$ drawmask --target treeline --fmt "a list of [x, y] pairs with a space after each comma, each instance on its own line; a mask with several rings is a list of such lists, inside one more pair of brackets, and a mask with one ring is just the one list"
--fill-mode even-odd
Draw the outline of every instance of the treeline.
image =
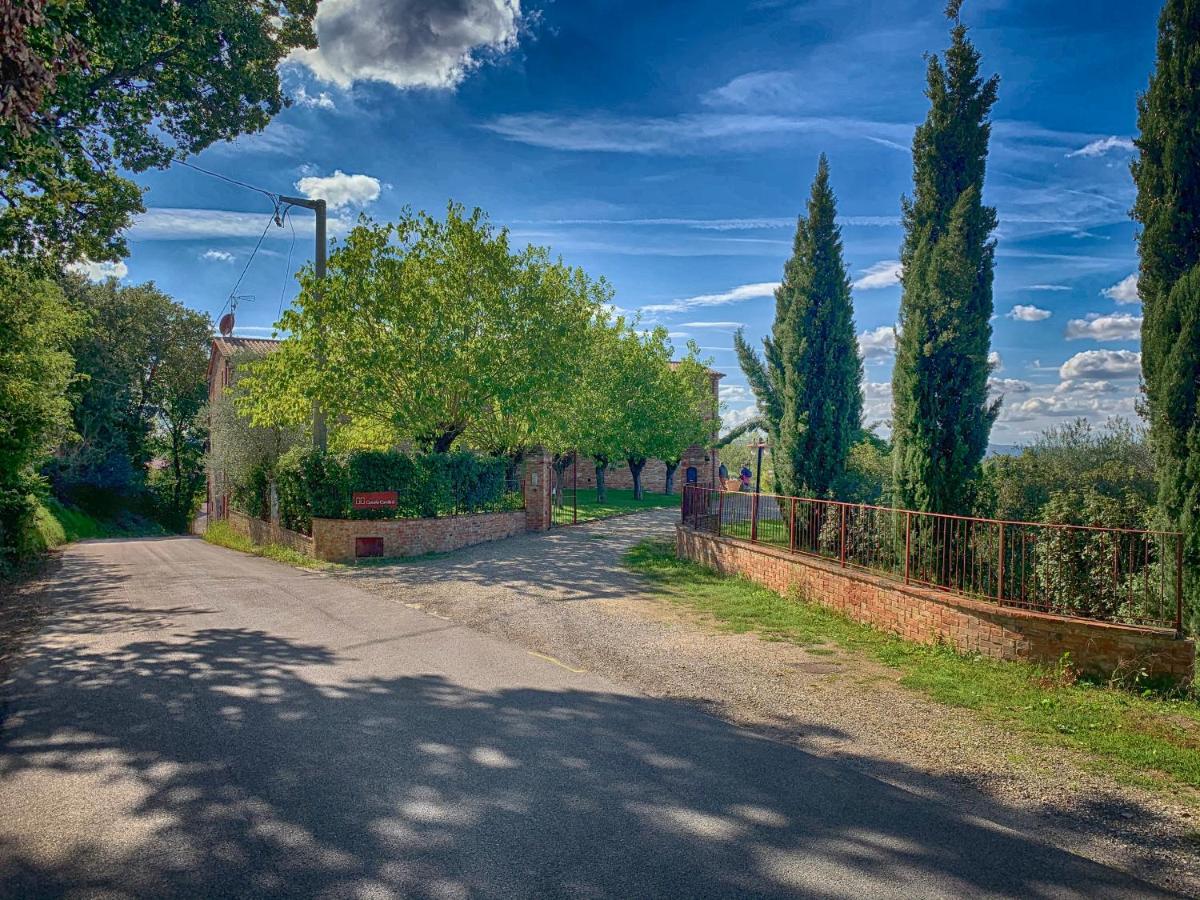
[[125, 174], [167, 165], [217, 142], [262, 129], [285, 102], [276, 68], [294, 48], [315, 46], [314, 3], [245, 4], [239, 0], [209, 0], [202, 4], [143, 4], [135, 15], [105, 4], [29, 3], [5, 18], [0, 45], [5, 64], [0, 120], [0, 568], [12, 566], [62, 531], [45, 506], [52, 490], [105, 516], [154, 516], [170, 528], [182, 527], [194, 502], [202, 452], [196, 411], [203, 400], [203, 367], [196, 369], [209, 323], [153, 288], [88, 284], [69, 274], [72, 268], [119, 259], [128, 252], [123, 233], [141, 207], [142, 189]]
[[717, 412], [708, 374], [694, 345], [678, 360], [664, 328], [646, 329], [612, 310], [612, 287], [532, 246], [511, 248], [507, 230], [493, 227], [482, 212], [451, 204], [444, 219], [407, 211], [393, 223], [361, 222], [329, 257], [326, 279], [318, 282], [310, 268], [300, 272], [301, 292], [278, 324], [286, 336], [269, 355], [238, 360], [234, 387], [219, 402], [213, 416], [213, 469], [229, 479], [228, 490], [243, 503], [249, 484], [262, 492], [278, 481], [285, 453], [310, 441], [313, 408], [324, 414], [331, 453], [400, 448], [419, 455], [466, 450], [505, 460], [511, 474], [531, 446], [545, 446], [563, 461], [576, 451], [597, 459], [600, 492], [604, 465], [628, 464], [640, 494], [640, 471], [650, 457], [677, 464], [686, 448], [709, 440]]
[[1132, 214], [1141, 226], [1139, 292], [1143, 304], [1142, 359], [1148, 431], [1118, 422], [1099, 430], [1082, 421], [1051, 429], [1017, 456], [984, 460], [1003, 398], [989, 395], [996, 210], [982, 203], [992, 112], [999, 80], [982, 72], [980, 56], [959, 16], [962, 0], [951, 0], [945, 11], [951, 22], [949, 48], [927, 58], [928, 115], [912, 137], [914, 193], [902, 199], [901, 297], [892, 383], [891, 439], [884, 440], [862, 429], [863, 376], [854, 336], [853, 311], [828, 163], [822, 155], [806, 211], [799, 219], [792, 253], [776, 296], [776, 317], [761, 355], [738, 333], [735, 348], [762, 415], [752, 423], [770, 436], [773, 488], [783, 493], [892, 504], [917, 511], [1084, 524], [1175, 529], [1185, 534], [1186, 604], [1192, 627], [1200, 626], [1200, 223], [1200, 6], [1187, 0], [1167, 0], [1160, 14], [1156, 70], [1138, 104], [1138, 155], [1131, 166], [1139, 195]]

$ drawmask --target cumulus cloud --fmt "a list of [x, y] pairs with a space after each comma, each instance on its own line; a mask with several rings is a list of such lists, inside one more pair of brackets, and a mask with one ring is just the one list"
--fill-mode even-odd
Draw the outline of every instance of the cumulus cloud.
[[987, 360], [990, 370], [994, 372], [1003, 370], [1003, 359], [998, 351], [992, 350], [988, 355]]
[[719, 400], [724, 403], [736, 404], [754, 400], [754, 396], [748, 386], [736, 384], [722, 384], [719, 389]]
[[1006, 317], [1019, 321], [1030, 322], [1035, 322], [1044, 320], [1048, 318], [1052, 315], [1051, 311], [1032, 305], [1028, 305], [1016, 304], [1012, 308]]
[[330, 176], [307, 176], [296, 182], [295, 187], [310, 199], [325, 198], [329, 209], [336, 209], [350, 205], [362, 206], [377, 199], [381, 190], [381, 183], [377, 178], [363, 174], [347, 174], [337, 170]]
[[201, 254], [201, 258], [208, 261], [225, 262], [231, 262], [234, 258], [233, 254], [222, 250], [210, 249]]
[[291, 58], [309, 68], [317, 78], [346, 88], [357, 81], [381, 81], [399, 88], [453, 89], [487, 59], [516, 48], [524, 22], [518, 0], [325, 0], [318, 6], [316, 25], [319, 47], [294, 51]]
[[1141, 353], [1123, 349], [1121, 350], [1091, 350], [1077, 353], [1060, 366], [1059, 374], [1062, 381], [1076, 380], [1114, 379], [1137, 378], [1141, 371]]
[[94, 282], [102, 282], [110, 278], [123, 279], [128, 273], [128, 267], [123, 261], [109, 262], [95, 262], [85, 259], [66, 266], [68, 271], [81, 275]]
[[1099, 157], [1111, 151], [1133, 152], [1136, 148], [1132, 140], [1128, 138], [1122, 138], [1111, 136], [1093, 141], [1077, 149], [1066, 154], [1067, 157]]
[[759, 415], [760, 413], [756, 405], [751, 404], [747, 406], [736, 409], [725, 410], [721, 415], [721, 432], [725, 433]]
[[1065, 335], [1068, 340], [1089, 339], [1101, 341], [1112, 340], [1137, 340], [1140, 336], [1143, 318], [1126, 313], [1115, 313], [1104, 315], [1090, 312], [1085, 319], [1073, 319], [1068, 322]]
[[297, 106], [327, 110], [337, 109], [335, 102], [328, 91], [322, 91], [316, 94], [309, 94], [304, 87], [300, 86], [292, 98]]
[[1138, 291], [1138, 277], [1136, 273], [1128, 276], [1112, 286], [1101, 291], [1102, 295], [1112, 300], [1118, 304], [1131, 304], [1140, 302]]
[[721, 293], [696, 295], [691, 297], [676, 299], [664, 304], [653, 304], [642, 307], [642, 312], [653, 313], [680, 312], [695, 308], [730, 304], [746, 300], [773, 296], [775, 291], [779, 286], [778, 282], [743, 284]]
[[987, 385], [990, 393], [995, 394], [1026, 394], [1032, 392], [1033, 386], [1030, 382], [1019, 379], [1007, 378], [995, 378], [993, 377], [988, 379]]
[[857, 290], [868, 290], [886, 288], [898, 283], [902, 273], [902, 264], [897, 260], [885, 260], [876, 263], [862, 271], [859, 278], [852, 283], [852, 287]]
[[1086, 396], [1117, 393], [1118, 389], [1111, 381], [1102, 380], [1070, 380], [1061, 382], [1054, 389], [1054, 394], [1072, 394]]
[[893, 326], [886, 325], [858, 334], [858, 340], [860, 353], [867, 361], [884, 359], [892, 355], [895, 349], [895, 330]]

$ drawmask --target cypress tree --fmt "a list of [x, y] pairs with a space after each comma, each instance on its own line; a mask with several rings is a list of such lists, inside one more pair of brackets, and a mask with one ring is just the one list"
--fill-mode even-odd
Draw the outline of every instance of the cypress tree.
[[1167, 0], [1160, 14], [1156, 66], [1147, 90], [1138, 100], [1138, 155], [1131, 167], [1138, 192], [1132, 215], [1140, 224], [1138, 290], [1143, 303], [1142, 364], [1150, 437], [1158, 468], [1160, 509], [1171, 524], [1185, 533], [1185, 562], [1188, 617], [1193, 628], [1200, 626], [1200, 416], [1197, 405], [1197, 391], [1200, 380], [1200, 107], [1195, 99], [1200, 95], [1200, 0]]
[[776, 290], [776, 313], [771, 336], [764, 340], [765, 361], [751, 348], [740, 331], [735, 335], [735, 345], [742, 368], [758, 400], [771, 442], [777, 492], [801, 496], [827, 496], [844, 472], [847, 456], [860, 431], [862, 412], [862, 366], [856, 342], [850, 286], [843, 259], [840, 229], [836, 222], [836, 199], [830, 186], [828, 160], [822, 154], [805, 215], [798, 217], [792, 257], [786, 262], [781, 286]]
[[972, 510], [980, 467], [999, 406], [987, 400], [991, 328], [996, 212], [981, 203], [990, 131], [988, 117], [997, 95], [998, 77], [980, 77], [980, 57], [958, 15], [958, 2], [946, 7], [953, 24], [944, 62], [934, 55], [928, 58], [926, 95], [931, 103], [926, 120], [917, 128], [913, 140], [914, 196], [903, 199], [902, 292], [893, 383], [894, 489], [898, 505], [922, 511], [966, 513]]

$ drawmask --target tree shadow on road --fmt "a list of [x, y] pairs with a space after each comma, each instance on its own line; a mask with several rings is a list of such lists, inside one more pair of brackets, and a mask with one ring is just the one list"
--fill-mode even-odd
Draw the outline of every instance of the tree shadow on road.
[[332, 650], [243, 629], [209, 628], [101, 649], [49, 645], [18, 673], [0, 758], [0, 897], [58, 897], [72, 891], [112, 892], [116, 896], [710, 897], [731, 895], [833, 897], [862, 893], [861, 879], [888, 895], [1126, 896], [1154, 891], [1115, 872], [993, 823], [986, 803], [966, 813], [909, 790], [928, 777], [882, 760], [871, 775], [702, 715], [688, 704], [598, 691], [473, 690], [436, 675], [346, 680], [329, 667], [340, 660]]

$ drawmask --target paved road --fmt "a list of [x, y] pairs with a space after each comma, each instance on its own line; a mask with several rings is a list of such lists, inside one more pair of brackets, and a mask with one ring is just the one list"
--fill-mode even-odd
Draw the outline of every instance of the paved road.
[[881, 778], [715, 720], [685, 704], [655, 699], [358, 589], [351, 583], [214, 548], [193, 537], [84, 543], [67, 549], [51, 600], [56, 610], [3, 691], [0, 733], [0, 896], [7, 897], [631, 897], [1154, 896], [1150, 887], [992, 822], [984, 808], [964, 814]]

